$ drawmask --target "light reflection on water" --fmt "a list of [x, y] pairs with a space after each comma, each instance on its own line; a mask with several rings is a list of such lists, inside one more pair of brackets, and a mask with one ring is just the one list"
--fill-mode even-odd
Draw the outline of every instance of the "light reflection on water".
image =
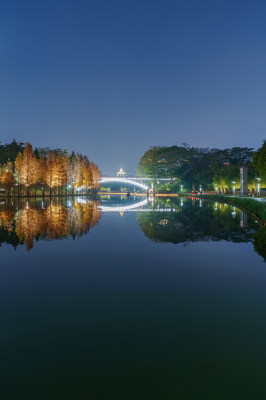
[[182, 198], [170, 199], [165, 198], [149, 201], [145, 198], [109, 197], [94, 200], [83, 197], [60, 199], [6, 201], [0, 208], [0, 252], [1, 256], [0, 277], [0, 398], [9, 400], [108, 399], [153, 400], [192, 399], [262, 399], [266, 397], [265, 380], [266, 361], [265, 341], [266, 331], [265, 312], [266, 306], [265, 229], [241, 211], [228, 205], [202, 200]]
[[25, 199], [4, 201], [0, 206], [0, 215], [1, 243], [7, 243], [16, 247], [24, 244], [28, 250], [32, 249], [35, 240], [48, 240], [76, 238], [88, 233], [101, 219], [102, 215], [110, 213], [118, 213], [121, 217], [128, 212], [135, 213], [141, 231], [151, 240], [159, 242], [186, 243], [198, 241], [225, 240], [238, 243], [243, 242], [254, 242], [255, 249], [265, 258], [265, 229], [258, 225], [257, 221], [249, 218], [247, 214], [233, 206], [215, 202], [211, 202], [195, 198], [164, 198], [158, 199], [142, 197], [112, 196], [103, 196], [97, 201], [84, 196], [70, 198], [36, 199]]
[[99, 202], [91, 200], [87, 200], [81, 203], [76, 199], [72, 200], [68, 199], [38, 200], [32, 200], [22, 199], [18, 202], [12, 200], [1, 206], [0, 213], [0, 226], [4, 240], [2, 242], [10, 243], [15, 247], [20, 244], [25, 244], [28, 251], [34, 246], [34, 240], [45, 240], [65, 239], [69, 237], [75, 238], [88, 233], [99, 221], [101, 217], [101, 212], [99, 208]]

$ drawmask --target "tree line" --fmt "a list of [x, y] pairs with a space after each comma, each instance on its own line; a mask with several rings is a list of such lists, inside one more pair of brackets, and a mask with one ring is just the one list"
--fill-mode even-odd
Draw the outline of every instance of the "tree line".
[[200, 185], [205, 188], [211, 189], [216, 187], [229, 189], [233, 187], [233, 182], [235, 182], [236, 187], [240, 187], [240, 166], [248, 166], [248, 183], [249, 189], [256, 189], [257, 182], [256, 178], [261, 178], [261, 183], [262, 187], [266, 187], [266, 141], [264, 141], [262, 147], [255, 152], [253, 148], [243, 147], [238, 147], [222, 149], [199, 148], [190, 146], [186, 144], [179, 146], [164, 147], [158, 146], [152, 147], [147, 150], [141, 158], [138, 167], [139, 175], [154, 178], [175, 178], [175, 184], [180, 187], [181, 183], [187, 190], [198, 189]]
[[14, 139], [12, 144], [0, 145], [0, 159], [2, 162], [0, 165], [0, 180], [8, 195], [12, 194], [20, 196], [41, 195], [61, 195], [74, 194], [78, 188], [80, 194], [86, 194], [91, 193], [99, 188], [101, 174], [99, 168], [85, 156], [72, 152], [69, 156], [67, 150], [44, 148], [39, 148], [33, 149], [31, 143], [17, 143]]

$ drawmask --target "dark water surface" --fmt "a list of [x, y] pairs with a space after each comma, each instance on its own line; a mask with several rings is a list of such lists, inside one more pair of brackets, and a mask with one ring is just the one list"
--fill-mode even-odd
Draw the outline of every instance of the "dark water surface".
[[[0, 399], [51, 399], [107, 399], [266, 399], [266, 236], [265, 229], [238, 209], [218, 203], [198, 200], [178, 199], [145, 204], [145, 199], [102, 198], [101, 203], [83, 198], [74, 200], [36, 201], [2, 204], [0, 208], [0, 356]], [[142, 204], [136, 213], [137, 202]]]

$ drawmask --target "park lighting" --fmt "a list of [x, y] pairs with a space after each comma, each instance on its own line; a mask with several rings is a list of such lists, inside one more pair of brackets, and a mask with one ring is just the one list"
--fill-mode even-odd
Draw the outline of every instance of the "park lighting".
[[181, 189], [181, 193], [183, 190], [183, 185], [180, 185]]
[[261, 178], [256, 178], [257, 182], [258, 180], [257, 187], [257, 195], [259, 198], [260, 194], [260, 184]]
[[200, 190], [200, 194], [202, 194], [202, 185], [199, 186]]
[[215, 184], [215, 189], [217, 195], [218, 192], [218, 188], [217, 184]]
[[233, 195], [235, 195], [236, 185], [235, 187], [236, 183], [235, 181], [232, 181], [233, 187]]

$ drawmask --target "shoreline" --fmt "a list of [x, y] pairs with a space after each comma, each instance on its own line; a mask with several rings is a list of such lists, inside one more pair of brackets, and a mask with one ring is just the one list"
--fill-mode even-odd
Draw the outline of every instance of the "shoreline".
[[[207, 195], [201, 194], [203, 195], [188, 195], [191, 196], [211, 200], [219, 202], [227, 203], [227, 204], [235, 206], [250, 215], [259, 222], [266, 228], [266, 204], [258, 201], [252, 198], [227, 196], [217, 195]], [[188, 196], [183, 196], [186, 197]]]
[[[156, 198], [159, 197], [180, 198], [184, 197], [185, 198], [189, 197], [200, 198], [220, 202], [226, 203], [237, 207], [245, 212], [251, 216], [259, 222], [266, 228], [266, 203], [258, 201], [257, 199], [244, 197], [235, 196], [217, 195], [210, 194], [174, 193], [157, 193], [152, 197]], [[0, 200], [7, 200], [18, 199], [16, 200], [29, 199], [36, 200], [58, 198], [66, 198], [85, 197], [95, 199], [100, 196], [122, 196], [126, 197], [128, 193], [114, 192], [100, 192], [92, 194], [76, 194], [54, 195], [33, 195], [29, 196], [7, 195], [0, 194]], [[130, 196], [143, 197], [147, 197], [147, 193], [130, 193]]]

